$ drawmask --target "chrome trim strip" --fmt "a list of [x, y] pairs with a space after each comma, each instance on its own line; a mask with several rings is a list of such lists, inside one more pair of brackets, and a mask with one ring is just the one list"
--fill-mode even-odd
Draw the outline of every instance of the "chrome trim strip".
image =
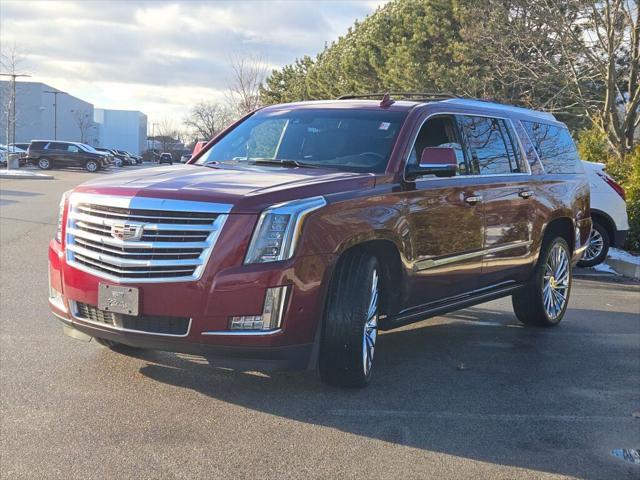
[[88, 319], [77, 316], [78, 313], [77, 308], [76, 301], [68, 300], [71, 308], [71, 315], [73, 319], [109, 330], [119, 332], [132, 333], [166, 337], [183, 338], [189, 335], [193, 319], [190, 317], [186, 333], [181, 335], [173, 334], [166, 334], [151, 332], [129, 329], [108, 325]]
[[523, 241], [513, 242], [508, 244], [453, 256], [436, 259], [426, 259], [415, 262], [413, 266], [413, 271], [416, 272], [437, 267], [470, 259], [504, 251], [520, 247], [526, 247], [531, 245], [534, 241], [531, 240], [527, 241]]
[[241, 331], [243, 330], [233, 331], [229, 330], [223, 331], [209, 331], [201, 332], [201, 335], [208, 336], [264, 336], [273, 335], [281, 332], [283, 329], [274, 329], [276, 330], [260, 331], [255, 330], [251, 331]]
[[100, 205], [122, 208], [150, 210], [163, 210], [191, 212], [226, 214], [230, 212], [233, 206], [229, 204], [211, 203], [202, 201], [182, 200], [166, 199], [150, 197], [135, 197], [115, 195], [92, 194], [79, 192], [75, 192], [70, 195], [69, 203], [94, 203]]

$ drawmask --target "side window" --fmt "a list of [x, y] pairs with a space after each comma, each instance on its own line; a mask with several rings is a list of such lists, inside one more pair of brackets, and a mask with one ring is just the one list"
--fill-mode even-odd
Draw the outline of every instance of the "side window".
[[535, 122], [525, 121], [521, 122], [527, 133], [542, 163], [546, 173], [555, 174], [565, 174], [582, 173], [584, 170], [574, 143], [568, 130], [564, 127]]
[[458, 166], [457, 171], [457, 175], [464, 175], [468, 173], [467, 165], [455, 122], [453, 117], [449, 116], [436, 116], [425, 122], [417, 136], [413, 147], [408, 158], [407, 165], [417, 165], [423, 150], [428, 147], [449, 147], [454, 149], [456, 154]]
[[512, 140], [512, 136], [504, 120], [478, 116], [461, 116], [460, 120], [471, 161], [471, 169], [474, 174], [487, 175], [497, 175], [521, 172], [519, 161], [519, 152]]
[[75, 153], [79, 152], [79, 148], [77, 146], [73, 145], [68, 145], [67, 147], [67, 151]]

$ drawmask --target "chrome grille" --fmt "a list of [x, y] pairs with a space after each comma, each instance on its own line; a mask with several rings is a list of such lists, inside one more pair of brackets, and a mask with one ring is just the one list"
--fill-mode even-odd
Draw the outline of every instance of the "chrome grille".
[[[113, 281], [150, 282], [195, 280], [200, 278], [231, 207], [223, 204], [138, 197], [126, 197], [73, 193], [70, 198], [65, 237], [66, 241], [67, 262], [77, 268]], [[129, 229], [133, 237], [119, 237], [123, 229]]]

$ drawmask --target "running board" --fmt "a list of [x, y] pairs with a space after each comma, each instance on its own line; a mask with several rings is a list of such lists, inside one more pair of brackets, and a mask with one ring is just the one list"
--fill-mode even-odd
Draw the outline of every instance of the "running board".
[[512, 284], [488, 290], [484, 290], [463, 296], [436, 302], [425, 305], [423, 309], [417, 310], [414, 307], [410, 313], [401, 313], [395, 316], [389, 316], [379, 322], [379, 329], [384, 331], [389, 330], [420, 321], [436, 316], [441, 315], [506, 296], [522, 288], [524, 284]]

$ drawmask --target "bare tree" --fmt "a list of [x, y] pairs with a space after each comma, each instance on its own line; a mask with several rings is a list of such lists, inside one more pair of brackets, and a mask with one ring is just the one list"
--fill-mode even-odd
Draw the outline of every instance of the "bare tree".
[[[516, 99], [526, 103], [532, 99], [534, 107], [586, 117], [605, 132], [612, 148], [621, 156], [634, 149], [635, 133], [639, 123], [640, 93], [640, 15], [637, 0], [490, 0], [475, 3], [485, 13], [473, 12], [483, 18], [484, 22], [477, 22], [476, 32], [488, 65], [495, 69], [507, 100]], [[504, 33], [496, 34], [496, 29], [486, 28], [486, 22], [490, 22]], [[544, 103], [535, 105], [542, 98]]]
[[191, 108], [190, 112], [183, 122], [186, 127], [192, 132], [196, 140], [209, 140], [214, 137], [232, 121], [233, 115], [229, 107], [217, 103], [209, 102], [201, 102]]
[[88, 139], [88, 134], [91, 128], [95, 127], [93, 120], [90, 115], [87, 111], [73, 110], [73, 117], [74, 121], [78, 128], [80, 132], [80, 141], [83, 143], [87, 143]]
[[261, 106], [260, 95], [260, 89], [266, 78], [269, 68], [265, 61], [259, 56], [236, 56], [231, 59], [231, 66], [233, 74], [229, 87], [229, 92], [230, 102], [237, 114], [244, 115], [252, 111]]
[[178, 141], [179, 134], [179, 130], [173, 120], [165, 118], [158, 123], [156, 128], [154, 141], [157, 140], [161, 141], [163, 151], [166, 151]]
[[3, 76], [12, 79], [4, 84], [0, 97], [2, 121], [6, 130], [6, 144], [15, 143], [15, 130], [19, 115], [18, 111], [15, 104], [16, 77], [30, 76], [19, 72], [25, 60], [25, 57], [15, 43], [7, 48], [3, 48], [0, 54], [0, 70]]

